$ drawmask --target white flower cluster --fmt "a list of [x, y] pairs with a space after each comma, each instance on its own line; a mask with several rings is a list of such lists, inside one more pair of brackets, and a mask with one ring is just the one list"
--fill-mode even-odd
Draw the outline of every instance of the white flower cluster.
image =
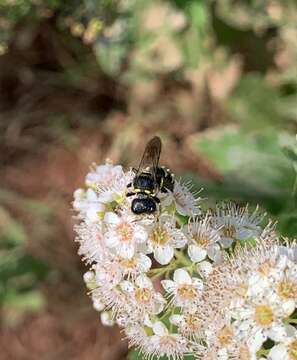
[[156, 212], [149, 215], [136, 215], [130, 210], [134, 196], [127, 196], [129, 186], [135, 175], [132, 170], [125, 172], [121, 166], [115, 166], [109, 163], [94, 167], [86, 177], [86, 188], [75, 190], [73, 206], [78, 214], [79, 223], [76, 228], [79, 253], [91, 269], [83, 276], [90, 293], [94, 308], [101, 313], [101, 322], [109, 327], [115, 322], [123, 328], [131, 346], [136, 346], [144, 356], [149, 358], [166, 356], [174, 360], [181, 359], [187, 355], [194, 355], [197, 359], [246, 360], [259, 358], [297, 360], [296, 318], [297, 292], [297, 255], [294, 248], [277, 246], [272, 224], [261, 229], [262, 217], [257, 210], [250, 214], [248, 208], [227, 204], [223, 204], [203, 213], [199, 206], [200, 199], [185, 185], [175, 179], [174, 190], [157, 194], [160, 203]]
[[[207, 348], [217, 352], [215, 359], [250, 359], [297, 360], [297, 248], [294, 244], [282, 246], [277, 239], [268, 238], [255, 246], [236, 251], [228, 259], [217, 266], [209, 277], [204, 294], [208, 325], [205, 331], [205, 337]], [[200, 346], [201, 359], [210, 359], [206, 356], [205, 348]]]

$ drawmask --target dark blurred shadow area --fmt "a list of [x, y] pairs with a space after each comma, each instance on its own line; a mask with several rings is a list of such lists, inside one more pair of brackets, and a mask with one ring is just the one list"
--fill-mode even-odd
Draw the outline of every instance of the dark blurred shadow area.
[[127, 167], [137, 165], [146, 141], [157, 133], [164, 141], [161, 161], [179, 176], [192, 180], [197, 189], [204, 188], [202, 195], [209, 206], [217, 200], [232, 199], [240, 203], [250, 202], [252, 206], [259, 205], [273, 220], [277, 220], [279, 235], [297, 237], [296, 187], [297, 155], [296, 139], [297, 103], [297, 7], [294, 2], [266, 0], [260, 3], [226, 0], [205, 2], [200, 0], [143, 1], [124, 0], [14, 1], [6, 0], [0, 3], [0, 303], [1, 324], [0, 335], [1, 359], [43, 359], [115, 360], [127, 358], [127, 346], [117, 328], [102, 328], [98, 314], [93, 310], [82, 280], [83, 268], [74, 242], [72, 201], [73, 191], [84, 184], [84, 177], [92, 163], [102, 163], [108, 158]]

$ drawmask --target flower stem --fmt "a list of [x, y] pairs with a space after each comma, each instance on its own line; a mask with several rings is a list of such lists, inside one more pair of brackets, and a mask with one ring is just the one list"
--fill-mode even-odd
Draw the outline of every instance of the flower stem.
[[283, 321], [287, 324], [297, 324], [297, 319], [295, 318], [288, 318]]
[[192, 265], [192, 262], [186, 257], [182, 251], [175, 250], [175, 256], [177, 260], [180, 265], [183, 265], [187, 267]]

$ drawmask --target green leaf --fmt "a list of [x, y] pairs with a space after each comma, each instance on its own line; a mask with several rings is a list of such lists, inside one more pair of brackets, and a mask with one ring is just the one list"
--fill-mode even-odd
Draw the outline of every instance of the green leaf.
[[250, 203], [264, 207], [271, 214], [273, 220], [278, 220], [278, 231], [285, 236], [297, 236], [296, 220], [297, 212], [292, 194], [295, 178], [294, 169], [291, 162], [285, 155], [283, 151], [283, 146], [290, 146], [294, 138], [285, 133], [275, 133], [271, 131], [264, 133], [246, 133], [235, 127], [228, 126], [215, 129], [193, 137], [193, 149], [207, 158], [222, 173], [223, 179], [217, 182], [194, 177], [192, 179], [197, 189], [204, 187], [203, 196], [209, 199], [205, 202], [208, 206], [212, 206], [214, 202], [221, 200], [230, 200], [242, 203]]
[[267, 127], [272, 127], [280, 125], [283, 123], [282, 112], [282, 99], [277, 89], [270, 87], [261, 75], [252, 74], [244, 76], [228, 101], [226, 105], [228, 109], [236, 120], [237, 120], [247, 129], [251, 130], [260, 129], [267, 130]]
[[294, 173], [290, 163], [283, 153], [282, 146], [283, 141], [290, 141], [290, 137], [284, 136], [272, 132], [247, 134], [234, 127], [228, 127], [218, 128], [202, 135], [197, 136], [194, 140], [194, 146], [198, 152], [206, 156], [223, 174], [232, 176], [236, 179], [247, 183], [261, 191], [273, 194], [283, 193], [285, 196], [289, 196], [294, 182]]

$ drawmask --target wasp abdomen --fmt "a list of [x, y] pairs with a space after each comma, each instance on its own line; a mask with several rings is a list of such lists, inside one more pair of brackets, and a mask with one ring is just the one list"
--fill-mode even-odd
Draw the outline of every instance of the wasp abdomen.
[[136, 214], [151, 214], [155, 212], [157, 208], [156, 202], [155, 202], [153, 198], [149, 197], [144, 197], [146, 198], [137, 198], [133, 199], [131, 207], [131, 210]]

